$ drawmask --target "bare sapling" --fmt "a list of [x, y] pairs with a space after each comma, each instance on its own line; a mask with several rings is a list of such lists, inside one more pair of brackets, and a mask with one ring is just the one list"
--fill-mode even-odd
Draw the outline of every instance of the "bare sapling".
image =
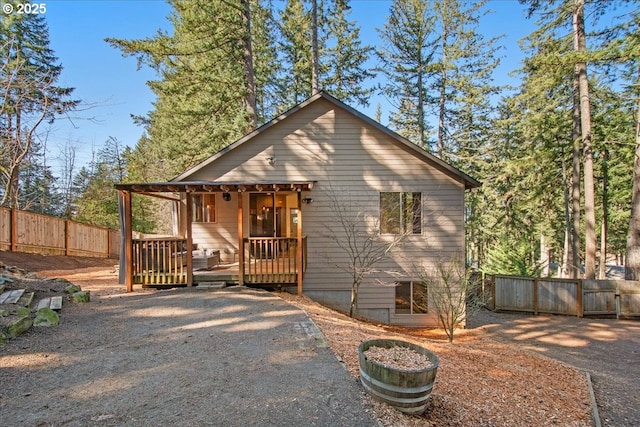
[[422, 267], [419, 273], [422, 285], [426, 290], [429, 298], [436, 312], [440, 324], [446, 332], [449, 343], [453, 342], [455, 329], [464, 325], [465, 320], [483, 306], [482, 294], [479, 290], [480, 283], [472, 279], [471, 270], [464, 265], [463, 258], [459, 255], [454, 255], [446, 259], [440, 258], [432, 268]]
[[333, 223], [327, 227], [328, 238], [339, 248], [342, 257], [327, 257], [337, 268], [349, 273], [352, 282], [350, 300], [349, 316], [353, 317], [360, 287], [365, 278], [376, 273], [394, 274], [394, 272], [381, 270], [381, 265], [390, 258], [392, 253], [405, 238], [409, 231], [382, 236], [378, 203], [377, 199], [371, 206], [366, 205], [358, 206], [351, 197], [340, 197], [330, 188], [326, 193], [334, 219]]

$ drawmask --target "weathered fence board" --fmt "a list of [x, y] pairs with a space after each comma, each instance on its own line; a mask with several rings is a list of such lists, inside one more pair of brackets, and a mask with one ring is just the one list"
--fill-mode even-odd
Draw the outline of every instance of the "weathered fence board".
[[619, 307], [619, 316], [640, 316], [640, 281], [618, 281]]
[[0, 208], [0, 250], [9, 250], [19, 252], [35, 253], [55, 255], [64, 255], [119, 258], [120, 235], [118, 231], [31, 212], [4, 208]]
[[615, 315], [619, 317], [635, 317], [640, 316], [640, 282], [617, 280], [552, 279], [546, 278], [532, 278], [496, 275], [487, 275], [484, 279], [484, 290], [488, 308], [500, 311], [521, 311], [526, 312], [584, 316], [597, 315]]
[[0, 250], [11, 250], [11, 210], [4, 208], [0, 210]]
[[543, 279], [538, 279], [536, 285], [538, 287], [537, 294], [537, 311], [546, 313], [557, 314], [577, 315], [578, 302], [579, 298], [578, 291], [578, 285], [576, 281], [567, 281]]
[[583, 315], [601, 315], [616, 314], [616, 281], [610, 280], [583, 280]]
[[533, 303], [534, 297], [534, 290], [532, 281], [528, 278], [500, 276], [495, 276], [495, 296], [494, 300], [496, 309], [500, 310], [517, 311], [534, 311], [534, 307]]

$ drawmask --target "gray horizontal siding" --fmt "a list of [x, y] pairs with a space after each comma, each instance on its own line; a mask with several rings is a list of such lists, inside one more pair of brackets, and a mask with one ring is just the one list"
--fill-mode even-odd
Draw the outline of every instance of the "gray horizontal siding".
[[237, 251], [238, 245], [237, 216], [237, 194], [232, 193], [232, 199], [228, 202], [223, 201], [220, 193], [216, 193], [216, 223], [192, 223], [192, 236], [193, 242], [197, 244], [199, 249], [203, 248], [220, 251], [221, 260], [225, 262], [230, 262], [234, 260], [234, 252]]
[[[329, 227], [336, 231], [336, 205], [345, 210], [350, 218], [360, 214], [371, 228], [379, 218], [379, 192], [384, 191], [419, 192], [423, 194], [423, 235], [408, 237], [393, 258], [379, 267], [405, 277], [415, 276], [415, 267], [420, 264], [431, 264], [442, 254], [462, 252], [464, 248], [464, 185], [434, 166], [417, 157], [399, 142], [325, 100], [318, 100], [243, 144], [230, 151], [208, 166], [195, 172], [188, 180], [249, 181], [318, 181], [309, 195], [315, 200], [311, 205], [303, 205], [303, 233], [308, 236], [308, 266], [304, 282], [305, 291], [317, 293], [351, 290], [351, 277], [345, 270], [347, 257], [330, 237]], [[364, 309], [386, 309], [393, 315], [395, 288], [378, 285], [392, 281], [392, 277], [383, 272], [370, 275], [361, 288], [358, 307]], [[219, 224], [228, 227], [229, 236], [209, 230], [194, 232], [194, 240], [207, 239], [213, 236], [223, 242], [237, 232], [235, 213], [237, 202], [236, 198], [227, 204], [234, 210], [226, 217], [220, 210]], [[270, 165], [266, 158], [276, 158], [275, 165]]]

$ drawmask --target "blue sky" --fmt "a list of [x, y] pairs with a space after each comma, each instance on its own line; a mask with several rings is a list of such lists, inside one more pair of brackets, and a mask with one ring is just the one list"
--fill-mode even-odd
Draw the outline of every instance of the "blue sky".
[[[81, 1], [49, 0], [46, 4], [46, 16], [49, 27], [51, 47], [55, 52], [64, 68], [60, 84], [76, 88], [75, 95], [85, 102], [87, 109], [72, 114], [71, 119], [57, 121], [47, 143], [48, 158], [54, 169], [54, 174], [59, 175], [61, 167], [55, 160], [61, 157], [65, 146], [72, 145], [76, 151], [76, 165], [90, 161], [92, 150], [101, 148], [109, 137], [114, 137], [130, 146], [134, 146], [144, 130], [133, 124], [130, 114], [143, 115], [151, 109], [154, 96], [145, 83], [156, 76], [147, 68], [138, 71], [135, 58], [123, 58], [118, 50], [112, 48], [103, 41], [105, 37], [132, 39], [153, 36], [160, 28], [171, 29], [166, 18], [170, 12], [169, 6], [162, 0], [85, 0]], [[488, 37], [504, 34], [502, 56], [502, 63], [495, 76], [497, 83], [514, 83], [507, 75], [519, 66], [522, 57], [517, 41], [532, 31], [534, 23], [525, 18], [524, 8], [515, 0], [492, 0], [487, 6], [495, 12], [482, 19], [481, 31]], [[374, 46], [378, 44], [377, 27], [383, 26], [391, 0], [356, 0], [351, 2], [352, 10], [351, 17], [360, 25], [363, 42]], [[379, 101], [385, 107], [384, 99], [373, 98], [370, 107], [362, 111], [372, 117]]]

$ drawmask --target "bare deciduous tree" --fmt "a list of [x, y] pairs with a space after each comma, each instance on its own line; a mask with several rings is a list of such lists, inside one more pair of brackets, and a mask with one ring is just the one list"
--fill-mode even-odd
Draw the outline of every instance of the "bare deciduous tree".
[[348, 273], [352, 278], [349, 316], [353, 317], [360, 287], [366, 277], [376, 273], [386, 273], [393, 276], [396, 272], [381, 270], [381, 265], [401, 243], [411, 230], [402, 230], [398, 233], [381, 236], [381, 227], [379, 211], [380, 207], [376, 205], [370, 209], [356, 206], [350, 198], [338, 197], [334, 189], [329, 189], [326, 194], [330, 203], [330, 208], [336, 221], [326, 228], [328, 237], [341, 251], [346, 256], [346, 261], [336, 262], [332, 259], [329, 260], [339, 269]]
[[462, 256], [455, 255], [447, 259], [440, 258], [432, 268], [423, 266], [418, 273], [423, 287], [426, 289], [428, 297], [434, 306], [440, 323], [447, 335], [449, 343], [453, 342], [455, 330], [469, 316], [482, 307], [483, 303], [481, 295], [478, 291], [479, 283], [471, 279], [471, 270], [465, 267]]
[[0, 28], [0, 120], [0, 204], [18, 208], [20, 171], [26, 158], [32, 153], [34, 142], [38, 136], [38, 129], [45, 122], [51, 122], [57, 117], [75, 108], [80, 101], [70, 99], [73, 89], [55, 86], [63, 67], [56, 64], [57, 59], [49, 46], [48, 30], [43, 15], [8, 15]]

